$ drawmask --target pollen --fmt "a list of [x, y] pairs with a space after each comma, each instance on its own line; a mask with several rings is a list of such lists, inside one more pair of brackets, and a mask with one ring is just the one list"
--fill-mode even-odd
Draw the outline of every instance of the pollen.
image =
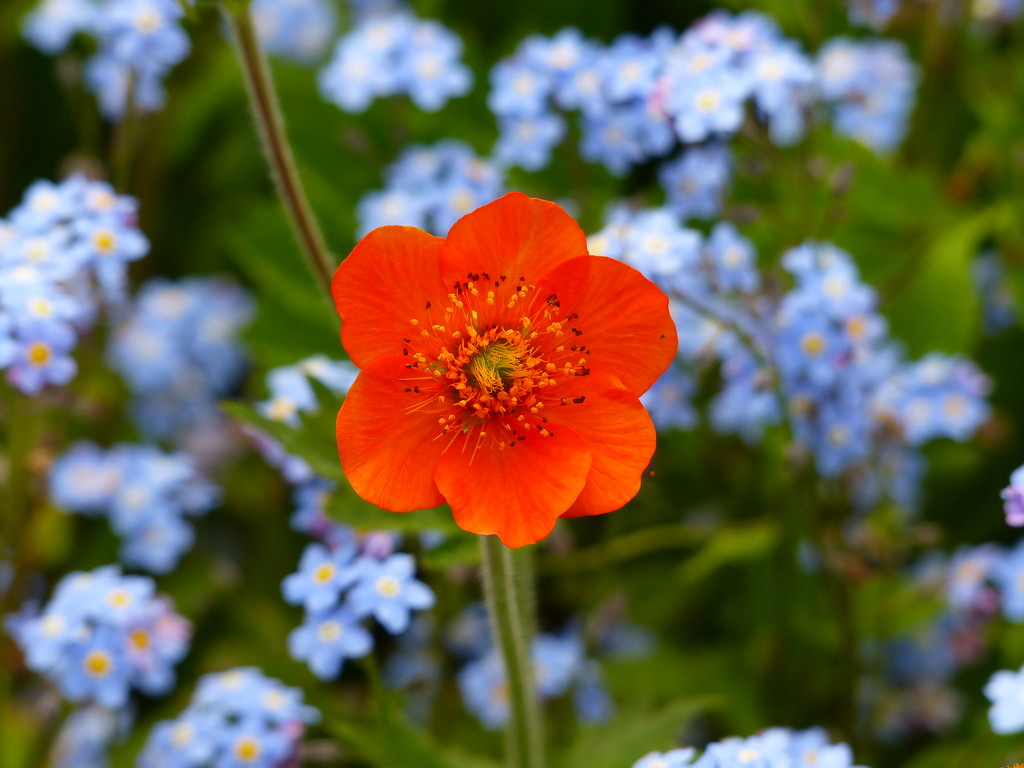
[[819, 357], [825, 351], [826, 343], [822, 334], [816, 332], [812, 332], [805, 335], [801, 340], [801, 348], [805, 354], [811, 357]]
[[261, 754], [262, 750], [261, 746], [258, 740], [250, 736], [245, 736], [236, 741], [233, 748], [234, 754], [238, 761], [245, 763], [252, 763], [258, 760]]
[[106, 676], [110, 672], [113, 665], [111, 655], [104, 651], [96, 650], [86, 655], [83, 661], [83, 666], [86, 673], [95, 678], [101, 678]]
[[391, 576], [383, 576], [376, 581], [375, 585], [375, 589], [381, 597], [390, 598], [396, 597], [401, 591], [401, 583], [395, 578]]
[[331, 563], [323, 563], [314, 570], [313, 575], [313, 581], [318, 584], [323, 584], [331, 580], [335, 574], [337, 568]]
[[342, 631], [341, 625], [338, 621], [332, 620], [328, 620], [319, 625], [316, 633], [318, 641], [325, 644], [334, 643], [340, 638]]
[[93, 244], [97, 251], [103, 254], [109, 254], [116, 248], [117, 240], [114, 232], [108, 229], [100, 229], [93, 234]]
[[143, 629], [139, 628], [132, 631], [129, 636], [129, 639], [133, 647], [139, 650], [145, 650], [149, 648], [151, 644], [150, 635]]
[[42, 342], [35, 342], [28, 346], [27, 355], [28, 362], [34, 366], [40, 367], [46, 365], [52, 358], [52, 351], [49, 345]]

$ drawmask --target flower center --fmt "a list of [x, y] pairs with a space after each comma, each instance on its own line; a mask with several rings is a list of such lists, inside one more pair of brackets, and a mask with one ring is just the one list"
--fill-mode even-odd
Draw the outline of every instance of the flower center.
[[324, 563], [316, 568], [313, 575], [314, 582], [318, 584], [323, 584], [331, 580], [335, 574], [336, 570], [335, 566], [330, 563]]
[[141, 628], [135, 630], [130, 633], [130, 640], [134, 648], [141, 651], [146, 650], [150, 645], [150, 638], [148, 632]]
[[471, 451], [491, 442], [500, 449], [514, 445], [532, 435], [551, 437], [543, 411], [546, 406], [582, 403], [584, 399], [566, 385], [576, 376], [589, 375], [587, 348], [579, 341], [584, 332], [575, 326], [580, 316], [563, 311], [558, 295], [540, 296], [524, 276], [517, 279], [469, 273], [466, 280], [454, 283], [445, 303], [426, 302], [424, 315], [410, 319], [414, 335], [404, 340], [403, 354], [410, 358], [408, 375], [401, 380], [414, 402], [406, 410], [436, 414], [440, 438], [450, 447], [461, 436], [476, 439]]
[[384, 576], [377, 580], [375, 586], [376, 590], [381, 597], [390, 598], [396, 597], [401, 592], [401, 584], [397, 579], [391, 576]]
[[492, 393], [500, 389], [506, 389], [511, 385], [515, 372], [520, 368], [521, 356], [518, 350], [514, 348], [504, 339], [499, 339], [472, 356], [467, 367], [467, 382], [481, 390]]
[[34, 342], [28, 347], [27, 356], [29, 362], [33, 365], [39, 367], [45, 365], [50, 361], [52, 354], [50, 347], [46, 344], [42, 342]]
[[92, 651], [85, 657], [83, 665], [86, 672], [93, 677], [105, 677], [109, 672], [112, 666], [112, 661], [110, 655], [103, 651]]
[[258, 759], [261, 753], [260, 743], [253, 737], [246, 736], [238, 740], [234, 746], [234, 752], [236, 757], [240, 762], [247, 763], [251, 763]]
[[341, 635], [341, 626], [339, 622], [334, 620], [329, 620], [322, 623], [317, 630], [317, 638], [322, 643], [332, 643], [337, 641]]

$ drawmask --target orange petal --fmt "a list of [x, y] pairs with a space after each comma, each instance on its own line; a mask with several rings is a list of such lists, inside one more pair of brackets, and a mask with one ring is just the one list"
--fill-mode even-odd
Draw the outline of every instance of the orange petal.
[[567, 260], [587, 254], [585, 235], [573, 219], [559, 206], [548, 201], [528, 197], [522, 193], [512, 192], [468, 214], [456, 222], [449, 232], [442, 256], [442, 270], [446, 286], [465, 279], [469, 273], [487, 273], [494, 280], [503, 274], [512, 280], [524, 275], [530, 281], [534, 281]]
[[517, 547], [534, 543], [549, 534], [559, 516], [567, 510], [582, 490], [591, 465], [590, 452], [585, 441], [569, 427], [561, 427], [549, 439], [534, 434], [514, 447], [480, 449], [470, 459], [470, 452], [451, 448], [438, 463], [435, 478], [438, 488], [451, 506], [456, 523], [465, 530], [480, 534], [497, 534], [506, 546]]
[[549, 418], [549, 426], [554, 431], [563, 429], [562, 424], [568, 425], [587, 441], [592, 455], [591, 468], [583, 490], [564, 516], [569, 517], [603, 514], [620, 508], [633, 498], [639, 490], [642, 476], [654, 452], [656, 440], [655, 429], [648, 414], [634, 393], [622, 386], [618, 379], [610, 374], [595, 371], [586, 378], [585, 400], [581, 403], [570, 403], [565, 406], [549, 404], [545, 411]]
[[342, 467], [353, 488], [364, 500], [391, 511], [404, 512], [438, 506], [444, 501], [434, 482], [434, 470], [444, 448], [444, 441], [434, 439], [440, 432], [437, 422], [438, 412], [425, 409], [406, 413], [418, 401], [404, 390], [409, 384], [401, 380], [411, 374], [404, 364], [409, 358], [388, 356], [375, 359], [359, 373], [340, 410], [337, 421], [337, 437]]
[[386, 226], [372, 231], [361, 240], [335, 273], [332, 291], [337, 310], [342, 319], [341, 340], [355, 365], [363, 367], [377, 356], [401, 354], [404, 339], [414, 332], [409, 320], [424, 316], [426, 302], [446, 295], [440, 277], [439, 256], [444, 240], [412, 227]]
[[558, 293], [563, 312], [576, 312], [580, 316], [573, 323], [583, 332], [578, 341], [590, 350], [590, 367], [612, 372], [626, 388], [639, 395], [646, 391], [667, 368], [676, 354], [678, 342], [675, 325], [669, 313], [667, 296], [653, 283], [636, 270], [612, 258], [593, 256], [566, 262], [540, 284], [536, 294]]

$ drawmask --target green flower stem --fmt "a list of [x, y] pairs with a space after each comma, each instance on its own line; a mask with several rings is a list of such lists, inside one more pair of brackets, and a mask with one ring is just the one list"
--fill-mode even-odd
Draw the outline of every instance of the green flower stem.
[[482, 570], [487, 604], [492, 630], [506, 670], [509, 705], [509, 716], [506, 734], [506, 760], [508, 768], [544, 768], [543, 739], [530, 658], [533, 617], [532, 567], [529, 559], [532, 553], [528, 548], [514, 551], [504, 546], [496, 536], [481, 536]]
[[224, 14], [232, 30], [253, 113], [276, 186], [302, 250], [326, 296], [330, 301], [332, 278], [336, 263], [326, 245], [303, 187], [287, 137], [284, 122], [265, 55], [259, 44], [247, 3], [240, 3], [238, 8], [224, 8]]

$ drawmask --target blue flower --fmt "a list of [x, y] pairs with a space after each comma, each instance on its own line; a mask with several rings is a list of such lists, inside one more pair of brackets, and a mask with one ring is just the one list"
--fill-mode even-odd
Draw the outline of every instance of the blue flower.
[[364, 656], [373, 649], [373, 638], [346, 607], [342, 607], [324, 612], [308, 614], [302, 625], [291, 632], [288, 639], [289, 651], [293, 658], [307, 662], [315, 675], [324, 680], [334, 679], [339, 675], [345, 658], [358, 658]]
[[1002, 610], [1003, 614], [1009, 621], [1018, 622], [1024, 621], [1024, 539], [1003, 556], [996, 560], [991, 570], [991, 577], [999, 591]]
[[471, 72], [459, 61], [461, 42], [457, 36], [437, 22], [420, 20], [407, 13], [396, 13], [371, 19], [362, 23], [338, 41], [331, 62], [320, 72], [319, 83], [321, 92], [327, 100], [350, 112], [362, 112], [378, 97], [407, 93], [422, 110], [436, 111], [452, 97], [464, 95], [469, 90], [472, 80]]
[[998, 734], [1010, 734], [1024, 731], [1024, 667], [1018, 672], [1004, 670], [996, 672], [984, 687], [984, 694], [992, 703], [989, 713], [989, 720], [993, 731]]
[[693, 217], [709, 218], [717, 214], [721, 208], [723, 195], [731, 180], [732, 166], [729, 150], [723, 145], [711, 144], [704, 146], [689, 148], [676, 160], [667, 162], [658, 169], [659, 180], [668, 197], [667, 204], [683, 218]]
[[357, 616], [374, 616], [390, 634], [399, 634], [405, 631], [411, 622], [411, 610], [421, 610], [433, 607], [435, 600], [434, 593], [424, 584], [414, 578], [415, 562], [411, 555], [399, 552], [378, 563], [365, 557], [360, 560], [358, 578], [347, 598], [347, 604]]
[[327, 0], [253, 0], [251, 11], [260, 40], [267, 53], [279, 55], [304, 63], [311, 63], [322, 56], [335, 32], [337, 21], [335, 10]]
[[342, 591], [354, 582], [361, 574], [361, 566], [358, 570], [354, 562], [355, 550], [354, 546], [342, 546], [332, 551], [319, 544], [308, 544], [301, 559], [298, 571], [286, 577], [282, 583], [282, 589], [287, 602], [297, 605], [302, 605], [309, 611], [314, 613], [325, 611], [338, 603]]
[[648, 411], [656, 428], [660, 431], [676, 428], [681, 429], [690, 429], [697, 424], [697, 415], [692, 405], [692, 399], [696, 391], [697, 385], [695, 378], [676, 365], [672, 365], [640, 399]]
[[20, 348], [16, 351], [7, 373], [8, 382], [26, 394], [35, 396], [48, 384], [61, 385], [68, 383], [77, 371], [77, 365], [70, 355], [76, 340], [73, 331], [63, 323], [42, 323], [36, 322], [27, 324], [20, 329], [17, 339]]
[[26, 40], [43, 53], [54, 55], [63, 51], [77, 33], [89, 30], [95, 22], [99, 11], [91, 0], [42, 0], [25, 18], [22, 25], [22, 32]]
[[539, 171], [548, 165], [553, 151], [563, 140], [567, 130], [565, 120], [559, 115], [551, 113], [542, 113], [535, 115], [500, 117], [499, 138], [494, 147], [494, 158], [504, 166], [517, 166], [529, 171]]
[[186, 653], [190, 629], [188, 623], [174, 612], [170, 602], [154, 595], [154, 583], [146, 577], [122, 576], [117, 567], [107, 567], [88, 573], [71, 573], [58, 585], [50, 602], [38, 616], [23, 616], [7, 624], [25, 653], [27, 666], [55, 681], [68, 699], [75, 701], [88, 700], [113, 709], [124, 707], [133, 687], [154, 695], [166, 693], [173, 684], [173, 667]]
[[645, 756], [633, 764], [632, 768], [683, 768], [692, 765], [696, 750], [690, 748], [676, 749], [663, 753], [653, 752]]
[[1001, 497], [1003, 501], [1007, 524], [1016, 527], [1024, 526], [1024, 466], [1017, 468], [1011, 475], [1009, 486], [1001, 491]]

